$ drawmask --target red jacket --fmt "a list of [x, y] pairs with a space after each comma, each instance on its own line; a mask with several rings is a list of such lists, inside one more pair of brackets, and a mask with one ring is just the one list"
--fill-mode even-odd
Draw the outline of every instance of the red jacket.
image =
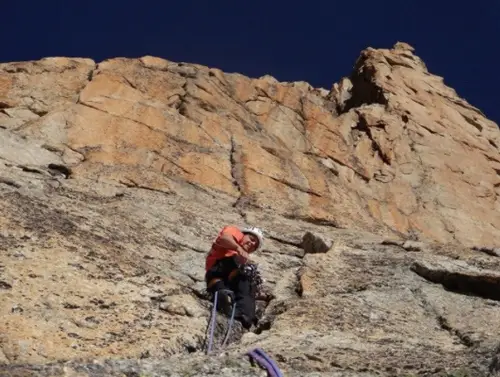
[[240, 245], [244, 236], [244, 235], [237, 226], [225, 226], [219, 233], [217, 238], [214, 242], [210, 251], [206, 259], [206, 272], [220, 259], [225, 257], [229, 257], [234, 255], [238, 255], [237, 251], [221, 247], [216, 244], [219, 240], [223, 233], [230, 233]]

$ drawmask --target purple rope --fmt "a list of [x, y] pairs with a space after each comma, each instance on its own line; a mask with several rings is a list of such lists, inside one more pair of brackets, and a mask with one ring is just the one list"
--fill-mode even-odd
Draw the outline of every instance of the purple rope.
[[[209, 339], [209, 343], [207, 351], [207, 355], [212, 351], [213, 338], [215, 327], [216, 318], [217, 312], [216, 314], [217, 305], [218, 291], [216, 291], [214, 296], [214, 300], [211, 319], [210, 324]], [[232, 328], [234, 321], [236, 306], [233, 302], [232, 308], [232, 312], [227, 331], [221, 348], [224, 348], [229, 338]]]
[[271, 365], [274, 370], [277, 377], [283, 377], [283, 376], [279, 368], [273, 359], [268, 355], [260, 348], [255, 348], [254, 351], [266, 359]]
[[210, 330], [209, 339], [209, 343], [207, 351], [207, 353], [208, 355], [211, 351], [213, 340], [213, 336], [215, 328], [216, 312], [217, 305], [217, 301], [218, 291], [216, 291], [215, 294], [213, 307], [212, 314], [211, 322], [210, 326], [211, 326]]
[[222, 348], [224, 348], [229, 337], [233, 324], [235, 315], [236, 305], [233, 301], [232, 308], [232, 312], [231, 317], [229, 323], [228, 330], [227, 330], [225, 338], [222, 345]]
[[283, 377], [277, 374], [269, 360], [264, 356], [260, 356], [255, 350], [248, 352], [249, 357], [250, 356], [262, 366], [266, 369], [271, 377]]

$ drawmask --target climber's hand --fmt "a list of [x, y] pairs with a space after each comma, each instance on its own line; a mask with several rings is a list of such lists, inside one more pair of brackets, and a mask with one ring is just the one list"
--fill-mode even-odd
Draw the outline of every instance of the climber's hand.
[[246, 261], [248, 261], [250, 257], [249, 253], [246, 252], [242, 247], [238, 247], [238, 251], [237, 249], [239, 256], [240, 256]]

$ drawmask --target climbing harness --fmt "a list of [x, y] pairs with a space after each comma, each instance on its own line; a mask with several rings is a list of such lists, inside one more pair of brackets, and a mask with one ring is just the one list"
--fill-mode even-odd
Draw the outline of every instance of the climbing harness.
[[[217, 303], [219, 291], [216, 291], [214, 295], [213, 307], [211, 317], [209, 321], [209, 326], [208, 330], [209, 336], [209, 341], [207, 351], [207, 356], [212, 350], [213, 340], [216, 322], [217, 310]], [[228, 324], [228, 328], [225, 335], [223, 342], [220, 349], [222, 350], [225, 347], [230, 335], [234, 321], [236, 306], [233, 299], [232, 304], [231, 316]], [[231, 294], [233, 292], [227, 291]]]
[[268, 355], [260, 348], [256, 348], [253, 350], [248, 352], [247, 355], [268, 371], [269, 376], [274, 377], [284, 377], [277, 365], [272, 358]]

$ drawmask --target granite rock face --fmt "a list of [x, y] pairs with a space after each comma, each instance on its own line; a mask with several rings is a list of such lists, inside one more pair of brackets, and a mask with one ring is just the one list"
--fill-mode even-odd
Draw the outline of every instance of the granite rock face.
[[179, 194], [179, 182], [187, 182], [222, 195], [238, 209], [271, 209], [284, 216], [342, 227], [405, 235], [416, 235], [441, 242], [457, 241], [464, 244], [497, 244], [500, 240], [499, 192], [500, 174], [500, 134], [497, 126], [443, 83], [442, 79], [429, 73], [424, 64], [407, 44], [399, 43], [391, 50], [366, 49], [362, 52], [350, 77], [333, 86], [330, 93], [302, 82], [281, 83], [269, 76], [253, 79], [193, 64], [176, 63], [148, 56], [138, 59], [112, 59], [97, 64], [85, 59], [56, 58], [0, 65], [1, 125], [21, 136], [41, 140], [72, 168], [73, 176]]
[[[176, 63], [148, 56], [137, 59], [111, 59], [98, 64], [88, 59], [49, 58], [38, 61], [0, 64], [0, 369], [0, 376], [200, 376], [212, 374], [238, 376], [266, 375], [248, 362], [244, 352], [260, 346], [273, 357], [288, 376], [462, 375], [479, 376], [499, 374], [500, 284], [498, 249], [500, 241], [500, 133], [497, 126], [431, 73], [409, 45], [400, 42], [391, 49], [364, 49], [351, 74], [327, 91], [302, 82], [282, 83], [269, 76], [254, 79], [194, 64]], [[264, 277], [267, 293], [259, 302], [260, 323], [248, 333], [237, 327], [224, 356], [204, 357], [202, 350], [211, 306], [204, 294], [204, 258], [217, 231], [226, 224], [262, 226], [268, 238], [264, 250], [254, 257]]]

